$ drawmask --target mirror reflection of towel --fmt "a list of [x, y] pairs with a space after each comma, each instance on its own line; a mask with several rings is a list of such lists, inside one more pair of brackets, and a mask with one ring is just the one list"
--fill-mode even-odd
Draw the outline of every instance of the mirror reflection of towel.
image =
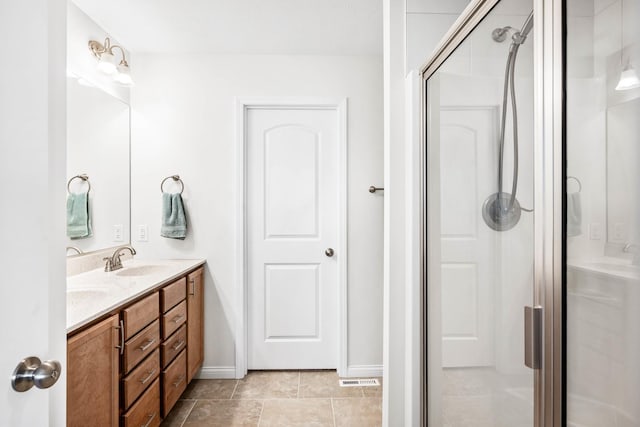
[[567, 194], [567, 237], [574, 237], [582, 234], [582, 223], [581, 200], [580, 193], [578, 192]]
[[67, 236], [72, 239], [78, 239], [90, 237], [92, 233], [91, 221], [89, 209], [89, 198], [88, 193], [69, 193], [67, 197]]
[[183, 203], [180, 193], [162, 193], [162, 215], [161, 236], [163, 237], [183, 240], [186, 236], [187, 230], [187, 226]]

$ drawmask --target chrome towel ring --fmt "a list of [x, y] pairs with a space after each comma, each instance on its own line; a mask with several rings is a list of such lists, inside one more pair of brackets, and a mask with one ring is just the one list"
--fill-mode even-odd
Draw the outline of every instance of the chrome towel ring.
[[89, 193], [91, 189], [91, 186], [88, 175], [84, 174], [79, 174], [81, 175], [72, 176], [74, 177], [70, 178], [67, 184], [67, 189], [69, 194], [71, 193], [70, 186], [72, 182], [76, 179], [79, 179], [87, 183], [88, 186], [87, 193]]
[[567, 176], [567, 180], [571, 179], [575, 180], [578, 185], [578, 193], [580, 193], [582, 189], [582, 185], [580, 180], [576, 177], [572, 176]]
[[162, 193], [164, 193], [163, 186], [165, 182], [169, 179], [171, 179], [176, 182], [180, 182], [179, 183], [181, 187], [179, 194], [182, 194], [184, 190], [184, 184], [179, 175], [172, 175], [167, 177], [162, 180], [160, 188]]

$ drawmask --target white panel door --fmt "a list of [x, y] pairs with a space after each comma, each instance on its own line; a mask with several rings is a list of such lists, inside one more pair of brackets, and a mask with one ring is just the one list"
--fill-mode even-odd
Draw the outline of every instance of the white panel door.
[[[248, 369], [324, 369], [337, 367], [338, 308], [338, 275], [339, 201], [338, 114], [335, 109], [256, 108], [247, 110], [247, 233], [248, 317]], [[324, 253], [329, 247], [336, 251], [331, 257]]]
[[484, 199], [497, 190], [495, 134], [496, 117], [494, 108], [448, 107], [441, 110], [441, 127], [440, 164], [448, 166], [441, 169], [441, 256], [443, 360], [443, 367], [489, 366], [494, 364], [493, 325], [494, 277], [496, 277], [490, 254], [496, 252], [490, 248], [495, 244], [493, 235], [483, 221], [481, 209]]
[[[0, 426], [21, 427], [65, 426], [66, 364], [65, 297], [65, 153], [65, 24], [66, 2], [58, 0], [39, 1], [25, 0], [17, 2], [0, 1], [0, 33], [7, 44], [4, 53], [21, 65], [18, 74], [3, 66], [0, 72], [0, 179], [4, 188], [0, 212], [0, 343]], [[11, 388], [10, 377], [21, 359], [33, 356], [45, 360], [58, 360], [62, 365], [62, 372], [56, 384], [47, 389], [33, 388], [20, 394]], [[23, 48], [38, 45], [36, 50]]]

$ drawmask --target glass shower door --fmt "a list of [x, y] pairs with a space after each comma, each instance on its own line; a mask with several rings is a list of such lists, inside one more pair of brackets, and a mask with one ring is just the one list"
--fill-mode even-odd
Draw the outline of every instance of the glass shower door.
[[598, 2], [585, 9], [585, 3], [577, 0], [567, 0], [566, 99], [566, 297], [566, 422], [568, 426], [602, 426], [623, 427], [640, 426], [640, 280], [640, 78], [640, 32], [637, 25], [640, 14], [639, 1], [621, 0]]
[[534, 371], [525, 365], [523, 306], [533, 306], [534, 220], [533, 120], [534, 112], [532, 1], [503, 0], [492, 9], [436, 70], [425, 75], [426, 117], [426, 265], [427, 359], [427, 420], [429, 426], [532, 426], [534, 422]]

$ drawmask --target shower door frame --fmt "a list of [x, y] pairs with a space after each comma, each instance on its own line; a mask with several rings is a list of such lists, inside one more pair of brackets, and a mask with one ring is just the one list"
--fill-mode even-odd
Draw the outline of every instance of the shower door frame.
[[[564, 345], [565, 339], [564, 280], [565, 240], [564, 222], [565, 208], [565, 181], [564, 130], [565, 106], [564, 102], [565, 72], [564, 54], [566, 35], [564, 20], [565, 0], [533, 0], [534, 18], [534, 126], [534, 262], [533, 305], [543, 307], [542, 368], [534, 370], [534, 426], [539, 427], [562, 427], [565, 418], [566, 408], [564, 372], [566, 364]], [[421, 124], [420, 208], [421, 240], [420, 244], [421, 322], [421, 426], [428, 426], [427, 325], [427, 228], [426, 157], [427, 81], [500, 0], [473, 0], [455, 22], [421, 70]]]

